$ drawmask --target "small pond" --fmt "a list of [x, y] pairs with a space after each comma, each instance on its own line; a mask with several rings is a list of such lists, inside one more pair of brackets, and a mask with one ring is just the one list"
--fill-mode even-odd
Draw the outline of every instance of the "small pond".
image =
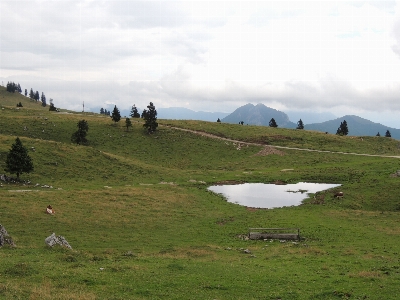
[[239, 204], [246, 207], [263, 208], [274, 208], [288, 206], [296, 206], [301, 204], [304, 199], [308, 198], [308, 194], [317, 192], [340, 186], [339, 184], [312, 183], [300, 182], [296, 184], [291, 184], [281, 185], [257, 183], [249, 183], [234, 185], [222, 185], [210, 186], [208, 189], [216, 193], [221, 194], [227, 198], [228, 202]]

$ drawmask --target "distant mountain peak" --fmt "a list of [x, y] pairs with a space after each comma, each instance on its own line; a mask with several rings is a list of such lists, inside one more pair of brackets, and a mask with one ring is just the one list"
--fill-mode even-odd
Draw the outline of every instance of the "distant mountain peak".
[[290, 122], [289, 118], [285, 113], [272, 108], [268, 107], [261, 103], [254, 105], [249, 103], [243, 106], [242, 106], [237, 109], [232, 113], [221, 120], [222, 122], [231, 123], [238, 123], [243, 121], [245, 124], [265, 126], [269, 126], [269, 123], [272, 118], [274, 118], [279, 127], [288, 128], [294, 128], [297, 126], [292, 122]]

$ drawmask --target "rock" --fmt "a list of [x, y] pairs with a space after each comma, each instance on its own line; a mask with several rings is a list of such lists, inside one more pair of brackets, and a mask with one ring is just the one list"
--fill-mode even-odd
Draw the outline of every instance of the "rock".
[[49, 246], [52, 247], [57, 244], [63, 247], [65, 247], [71, 249], [73, 249], [72, 248], [67, 241], [63, 236], [56, 236], [54, 232], [53, 234], [48, 237], [45, 239], [45, 243]]
[[1, 247], [6, 244], [11, 245], [9, 246], [15, 247], [15, 243], [14, 242], [7, 232], [5, 228], [5, 227], [0, 224], [0, 247]]

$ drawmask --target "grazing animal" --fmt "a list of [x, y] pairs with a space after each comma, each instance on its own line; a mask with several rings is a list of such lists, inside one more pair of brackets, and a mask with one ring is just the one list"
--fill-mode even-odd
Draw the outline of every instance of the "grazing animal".
[[343, 198], [344, 195], [343, 192], [338, 192], [334, 194], [334, 198]]
[[55, 212], [51, 205], [48, 205], [46, 209], [46, 213], [49, 214], [55, 214]]

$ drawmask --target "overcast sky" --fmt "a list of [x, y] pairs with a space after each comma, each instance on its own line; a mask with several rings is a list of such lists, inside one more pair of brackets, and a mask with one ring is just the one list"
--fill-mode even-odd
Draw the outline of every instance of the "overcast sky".
[[47, 99], [53, 98], [56, 106], [80, 111], [84, 100], [86, 111], [93, 107], [109, 107], [115, 103], [119, 109], [128, 109], [134, 104], [143, 109], [152, 101], [156, 107], [185, 107], [193, 110], [230, 112], [247, 103], [261, 103], [281, 111], [296, 110], [331, 112], [339, 117], [348, 114], [355, 114], [400, 129], [400, 3], [396, 1], [152, 1], [89, 0], [70, 1], [0, 0], [0, 80], [20, 82], [22, 88], [46, 93]]

